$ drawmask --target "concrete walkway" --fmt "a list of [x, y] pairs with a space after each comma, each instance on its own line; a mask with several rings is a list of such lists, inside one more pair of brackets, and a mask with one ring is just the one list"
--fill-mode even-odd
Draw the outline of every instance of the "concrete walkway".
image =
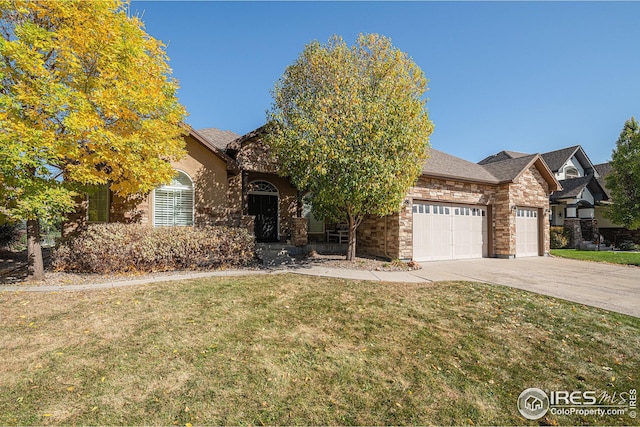
[[630, 315], [640, 318], [640, 268], [589, 262], [550, 257], [533, 257], [509, 260], [497, 259], [483, 259], [448, 261], [422, 263], [422, 270], [402, 272], [389, 272], [354, 270], [331, 268], [320, 266], [301, 266], [280, 270], [238, 270], [194, 273], [81, 285], [51, 286], [12, 286], [0, 287], [0, 291], [39, 292], [81, 291], [139, 285], [149, 283], [202, 278], [292, 273], [315, 276], [360, 280], [399, 282], [474, 281], [507, 286], [521, 289]]

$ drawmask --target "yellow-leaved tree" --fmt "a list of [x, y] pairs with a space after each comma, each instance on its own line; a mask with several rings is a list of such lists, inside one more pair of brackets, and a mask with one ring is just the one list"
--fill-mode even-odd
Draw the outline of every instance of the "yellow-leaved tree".
[[408, 55], [393, 46], [388, 38], [376, 34], [359, 35], [354, 46], [349, 46], [339, 37], [335, 36], [325, 45], [315, 41], [307, 45], [297, 60], [289, 66], [273, 90], [273, 103], [267, 117], [269, 124], [265, 139], [280, 167], [280, 173], [289, 177], [299, 190], [306, 191], [316, 217], [348, 223], [349, 229], [347, 260], [355, 258], [357, 227], [366, 215], [384, 216], [400, 210], [402, 201], [417, 178], [426, 159], [433, 125], [429, 119], [423, 96], [427, 88], [427, 81], [422, 71]]
[[39, 221], [58, 217], [75, 209], [79, 190], [88, 185], [108, 184], [113, 193], [124, 196], [148, 192], [158, 185], [169, 181], [175, 173], [169, 162], [184, 155], [183, 128], [181, 124], [186, 114], [176, 95], [178, 84], [172, 79], [164, 44], [146, 34], [142, 21], [128, 14], [128, 3], [120, 0], [84, 1], [80, 0], [60, 1], [0, 0], [0, 183], [0, 211], [10, 219], [27, 221], [28, 247], [31, 275], [36, 279], [42, 278], [44, 273], [41, 253]]

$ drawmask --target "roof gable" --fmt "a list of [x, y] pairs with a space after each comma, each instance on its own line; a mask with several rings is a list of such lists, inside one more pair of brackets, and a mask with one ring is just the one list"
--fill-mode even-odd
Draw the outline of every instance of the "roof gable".
[[533, 165], [537, 167], [544, 179], [548, 182], [550, 191], [560, 191], [561, 186], [540, 155], [536, 154], [528, 155], [513, 152], [517, 157], [504, 156], [503, 160], [496, 160], [483, 165], [470, 162], [434, 149], [430, 149], [430, 156], [424, 164], [422, 170], [423, 175], [468, 181], [496, 184], [514, 182], [529, 168]]
[[549, 191], [559, 191], [562, 187], [539, 153], [538, 154], [524, 155], [514, 158], [510, 158], [500, 161], [494, 161], [482, 166], [498, 179], [501, 183], [506, 182], [514, 182], [528, 169], [532, 166], [536, 167], [549, 186]]
[[584, 170], [586, 175], [594, 174], [598, 174], [595, 170], [593, 164], [588, 157], [583, 149], [579, 144], [575, 146], [569, 147], [545, 153], [542, 154], [542, 157], [554, 173], [559, 172], [570, 159], [575, 156]]
[[560, 181], [562, 187], [562, 191], [555, 193], [551, 196], [551, 200], [569, 199], [578, 198], [583, 190], [586, 188], [592, 193], [596, 201], [606, 200], [610, 199], [606, 191], [602, 186], [599, 179], [595, 179], [591, 174], [589, 176], [567, 179]]

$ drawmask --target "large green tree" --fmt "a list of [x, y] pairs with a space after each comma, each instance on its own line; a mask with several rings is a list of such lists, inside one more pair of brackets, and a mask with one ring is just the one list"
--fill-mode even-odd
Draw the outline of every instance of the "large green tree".
[[626, 121], [613, 151], [611, 165], [613, 171], [605, 178], [607, 186], [610, 190], [613, 203], [608, 211], [608, 215], [611, 220], [630, 229], [640, 229], [640, 127], [634, 117]]
[[29, 260], [33, 277], [39, 280], [43, 275], [39, 220], [48, 220], [75, 209], [76, 197], [85, 185], [108, 184], [114, 193], [124, 196], [147, 192], [159, 184], [170, 180], [174, 172], [169, 161], [184, 155], [182, 121], [186, 112], [176, 99], [177, 83], [172, 78], [163, 44], [146, 34], [142, 21], [128, 14], [128, 4], [120, 0], [84, 1], [80, 0], [56, 1], [0, 0], [0, 185], [1, 211], [13, 220], [27, 220]]
[[315, 41], [308, 44], [295, 62], [289, 66], [272, 91], [273, 103], [267, 114], [269, 124], [265, 140], [280, 167], [280, 173], [288, 177], [301, 190], [307, 192], [316, 217], [348, 223], [349, 229], [347, 260], [355, 257], [357, 228], [366, 215], [384, 216], [398, 211], [409, 188], [418, 177], [426, 157], [433, 126], [428, 117], [423, 96], [427, 88], [427, 81], [422, 71], [408, 55], [393, 46], [390, 39], [376, 34], [358, 35], [355, 45], [349, 46], [336, 35], [325, 44]]

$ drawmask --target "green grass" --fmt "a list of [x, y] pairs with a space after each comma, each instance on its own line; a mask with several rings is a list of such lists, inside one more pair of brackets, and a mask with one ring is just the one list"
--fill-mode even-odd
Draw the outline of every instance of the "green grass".
[[[0, 293], [0, 425], [200, 425], [204, 424], [299, 425], [490, 425], [539, 424], [520, 417], [516, 407], [517, 396], [529, 386], [550, 390], [593, 390], [619, 393], [640, 386], [640, 319], [629, 317], [513, 289], [472, 283], [396, 284], [314, 278], [290, 274], [282, 275], [203, 279], [100, 291], [69, 293]], [[636, 421], [627, 416], [607, 417], [584, 416], [558, 417], [548, 415], [544, 423], [627, 425]]]
[[640, 266], [640, 252], [599, 251], [590, 251], [570, 249], [551, 249], [551, 255], [561, 257], [589, 261], [593, 261], [627, 265]]

